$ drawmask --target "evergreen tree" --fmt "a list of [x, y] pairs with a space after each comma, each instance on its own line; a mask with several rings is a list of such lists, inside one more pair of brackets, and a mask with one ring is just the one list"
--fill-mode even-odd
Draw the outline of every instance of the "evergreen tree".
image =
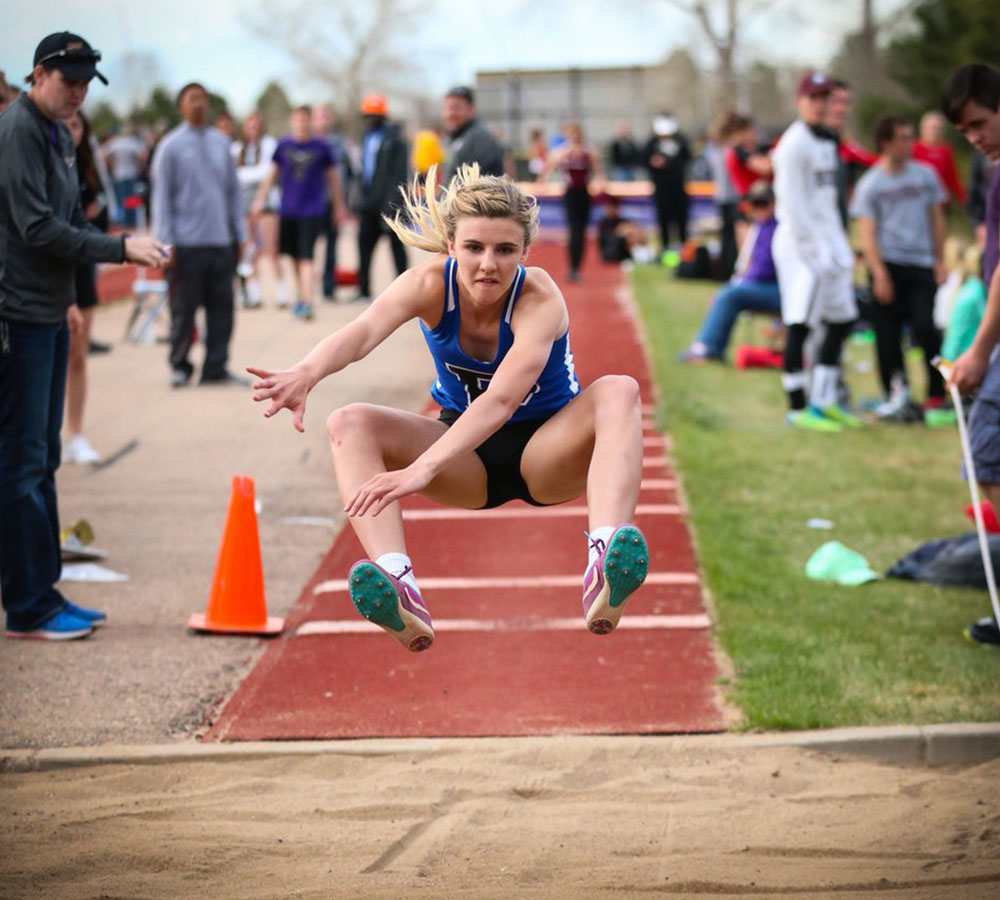
[[961, 65], [973, 62], [996, 63], [1000, 44], [1000, 4], [995, 0], [923, 0], [913, 9], [914, 30], [897, 38], [889, 45], [887, 55], [890, 72], [923, 108], [937, 108], [942, 85], [949, 74]]

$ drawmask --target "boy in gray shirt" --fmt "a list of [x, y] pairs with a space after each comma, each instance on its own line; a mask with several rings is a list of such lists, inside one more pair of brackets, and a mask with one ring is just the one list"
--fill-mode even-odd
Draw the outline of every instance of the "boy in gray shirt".
[[940, 375], [931, 363], [940, 350], [941, 337], [933, 321], [934, 300], [937, 286], [943, 278], [942, 251], [945, 229], [943, 206], [946, 196], [934, 170], [912, 159], [913, 129], [902, 117], [884, 116], [876, 125], [875, 138], [880, 160], [857, 182], [850, 212], [857, 219], [864, 257], [870, 273], [873, 300], [871, 318], [875, 332], [880, 376], [889, 401], [878, 409], [880, 416], [892, 418], [902, 413], [911, 401], [901, 345], [902, 324], [909, 322], [913, 340], [923, 351], [927, 375], [927, 408], [941, 406], [945, 389]]

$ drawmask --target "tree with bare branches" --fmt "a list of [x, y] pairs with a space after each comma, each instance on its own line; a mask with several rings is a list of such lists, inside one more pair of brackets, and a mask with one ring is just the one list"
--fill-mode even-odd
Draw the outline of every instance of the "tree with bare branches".
[[328, 88], [343, 121], [356, 122], [362, 96], [372, 91], [409, 96], [420, 67], [414, 61], [413, 38], [429, 7], [426, 0], [372, 0], [366, 4], [352, 0], [260, 0], [248, 18], [249, 27], [255, 34], [285, 51], [306, 78]]
[[740, 62], [740, 51], [747, 21], [773, 5], [776, 0], [666, 0], [667, 4], [688, 14], [696, 21], [702, 34], [712, 49], [715, 59], [719, 96], [731, 98], [738, 97], [739, 84], [738, 69]]

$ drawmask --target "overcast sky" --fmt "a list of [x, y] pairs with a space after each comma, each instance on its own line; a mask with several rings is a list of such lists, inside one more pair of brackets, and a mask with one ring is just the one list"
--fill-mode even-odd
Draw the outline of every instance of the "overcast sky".
[[[120, 64], [125, 53], [151, 53], [157, 58], [162, 81], [172, 89], [194, 78], [226, 96], [239, 114], [247, 111], [268, 80], [279, 79], [297, 103], [320, 98], [315, 87], [302, 82], [292, 61], [279, 50], [254, 35], [240, 16], [258, 0], [168, 0], [162, 2], [111, 0], [0, 0], [0, 67], [12, 82], [29, 72], [35, 45], [49, 32], [64, 30], [79, 32], [103, 53], [102, 71], [114, 81], [110, 89], [95, 81], [91, 98], [127, 102], [130, 86]], [[424, 83], [429, 93], [439, 93], [452, 83], [472, 81], [476, 70], [643, 64], [657, 61], [677, 47], [686, 47], [705, 60], [710, 59], [691, 18], [662, 0], [577, 0], [572, 4], [510, 0], [470, 11], [470, 0], [426, 0], [435, 11], [421, 40], [425, 65]], [[748, 47], [754, 56], [774, 63], [789, 62], [804, 65], [824, 65], [839, 46], [841, 33], [856, 26], [862, 0], [838, 0], [794, 19], [785, 11], [797, 4], [775, 0], [769, 10], [756, 14], [748, 27]], [[880, 13], [887, 14], [903, 0], [875, 0]], [[280, 11], [283, 0], [271, 0], [271, 5]]]

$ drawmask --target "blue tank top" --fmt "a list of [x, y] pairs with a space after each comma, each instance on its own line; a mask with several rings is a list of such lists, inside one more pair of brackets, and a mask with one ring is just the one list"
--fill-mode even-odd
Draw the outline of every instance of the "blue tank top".
[[[523, 266], [519, 266], [506, 301], [500, 324], [496, 357], [491, 363], [469, 357], [459, 346], [460, 305], [458, 300], [457, 261], [449, 256], [444, 267], [445, 292], [442, 318], [434, 329], [429, 329], [421, 320], [420, 324], [437, 370], [437, 378], [431, 389], [432, 398], [441, 406], [461, 413], [487, 388], [491, 379], [512, 345], [514, 338], [511, 326], [513, 311], [524, 284], [526, 272]], [[513, 422], [549, 418], [580, 392], [567, 330], [566, 334], [554, 342], [548, 359], [536, 382], [509, 421]]]

